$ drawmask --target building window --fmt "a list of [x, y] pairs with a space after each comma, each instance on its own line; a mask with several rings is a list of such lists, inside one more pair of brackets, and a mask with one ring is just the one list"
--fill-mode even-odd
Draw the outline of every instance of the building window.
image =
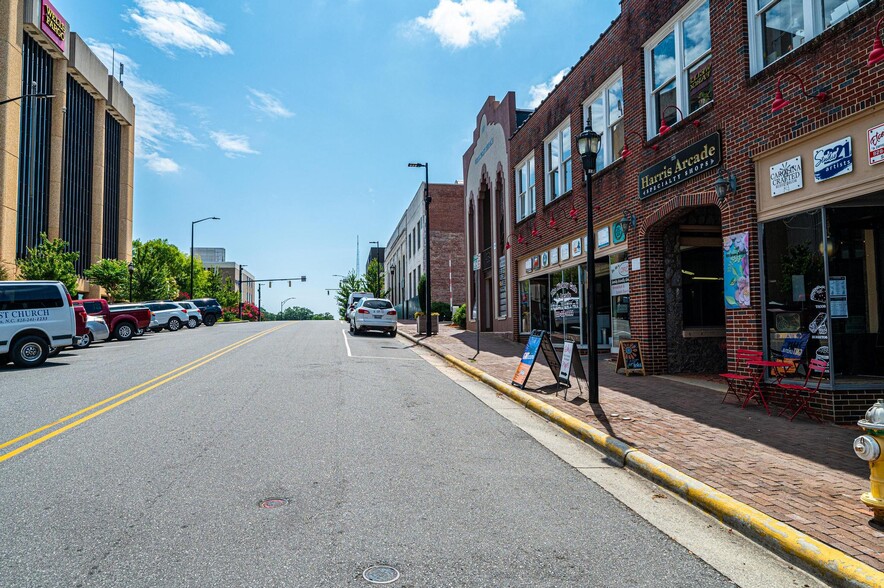
[[685, 329], [695, 328], [725, 328], [723, 267], [721, 247], [697, 247], [681, 250], [682, 296], [683, 325]]
[[104, 215], [102, 248], [102, 257], [106, 259], [116, 259], [119, 255], [120, 188], [121, 125], [110, 114], [106, 112], [105, 123], [105, 170], [104, 193]]
[[596, 94], [589, 99], [584, 105], [584, 121], [588, 121], [591, 113], [592, 128], [597, 132], [603, 134], [598, 155], [596, 171], [600, 170], [619, 158], [624, 144], [622, 82], [621, 72], [619, 72], [603, 84]]
[[416, 249], [420, 250], [421, 246], [421, 222], [419, 219], [416, 231]]
[[572, 185], [571, 136], [569, 122], [564, 125], [545, 141], [545, 154], [547, 175], [545, 203], [549, 203], [571, 191]]
[[88, 92], [72, 75], [68, 74], [65, 126], [64, 161], [64, 183], [62, 191], [62, 202], [60, 218], [60, 237], [67, 242], [70, 251], [80, 253], [74, 265], [78, 275], [82, 276], [84, 271], [91, 265], [93, 158], [95, 100]]
[[536, 211], [535, 186], [535, 159], [533, 155], [527, 158], [516, 170], [516, 189], [517, 193], [516, 212], [517, 221], [521, 221]]
[[754, 15], [750, 30], [752, 46], [751, 58], [752, 74], [756, 73], [830, 27], [871, 2], [871, 0], [749, 0], [749, 14]]
[[676, 109], [669, 106], [677, 106], [686, 116], [713, 100], [711, 62], [711, 42], [708, 0], [698, 3], [692, 3], [665, 28], [658, 33], [646, 47], [646, 57], [648, 85], [651, 90], [648, 96], [648, 137], [657, 136], [663, 118], [670, 126], [678, 120]]

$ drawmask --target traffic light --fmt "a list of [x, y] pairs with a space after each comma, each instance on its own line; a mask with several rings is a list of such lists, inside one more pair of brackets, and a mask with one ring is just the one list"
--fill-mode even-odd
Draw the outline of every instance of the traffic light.
[[288, 282], [289, 287], [293, 286], [292, 285], [292, 283], [290, 279]]
[[268, 288], [272, 288], [272, 281], [270, 282], [268, 282]]

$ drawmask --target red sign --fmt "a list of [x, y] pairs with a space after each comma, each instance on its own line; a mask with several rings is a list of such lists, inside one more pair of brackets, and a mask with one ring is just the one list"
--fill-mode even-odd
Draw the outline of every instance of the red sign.
[[868, 142], [869, 164], [874, 165], [884, 161], [884, 123], [868, 130]]
[[65, 51], [65, 43], [67, 27], [68, 23], [60, 14], [57, 9], [53, 6], [49, 0], [42, 0], [41, 11], [41, 29], [58, 47], [61, 51]]

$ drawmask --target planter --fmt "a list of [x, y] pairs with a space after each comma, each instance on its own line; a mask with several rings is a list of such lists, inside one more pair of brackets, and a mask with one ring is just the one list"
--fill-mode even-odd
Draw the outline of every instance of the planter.
[[[417, 334], [426, 334], [426, 316], [418, 316], [417, 319]], [[431, 334], [438, 334], [439, 318], [438, 316], [431, 316]]]

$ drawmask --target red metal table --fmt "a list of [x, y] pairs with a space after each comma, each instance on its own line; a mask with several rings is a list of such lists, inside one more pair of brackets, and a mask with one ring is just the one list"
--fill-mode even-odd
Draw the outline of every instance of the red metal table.
[[782, 361], [758, 360], [750, 360], [745, 363], [751, 367], [759, 368], [753, 376], [753, 383], [741, 407], [746, 408], [750, 400], [754, 397], [762, 405], [770, 416], [771, 414], [762, 386], [762, 381], [767, 368], [777, 368], [777, 381], [779, 382], [785, 375], [785, 368], [793, 367], [793, 364]]

